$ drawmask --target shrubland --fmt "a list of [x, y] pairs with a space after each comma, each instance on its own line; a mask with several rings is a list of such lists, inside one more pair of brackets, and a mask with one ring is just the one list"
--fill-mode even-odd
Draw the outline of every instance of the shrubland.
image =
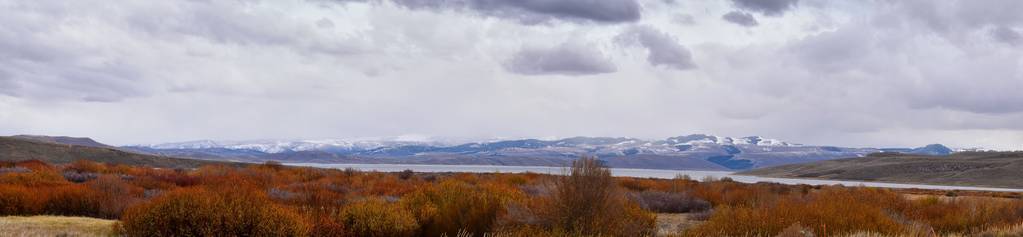
[[684, 177], [661, 179], [612, 177], [609, 170], [593, 159], [583, 158], [574, 162], [564, 175], [526, 173], [514, 174], [416, 173], [411, 171], [390, 173], [291, 167], [275, 163], [234, 166], [211, 165], [193, 169], [168, 169], [106, 164], [82, 161], [64, 165], [52, 165], [36, 161], [0, 162], [0, 216], [58, 215], [118, 219], [117, 231], [124, 236], [648, 236], [656, 234], [656, 213], [685, 213], [699, 222], [676, 236], [769, 236], [812, 233], [818, 236], [866, 235], [870, 236], [987, 235], [994, 233], [1018, 233], [1023, 219], [1023, 203], [1018, 194], [910, 191], [859, 187], [787, 185], [765, 183], [749, 184], [713, 179], [697, 181]]

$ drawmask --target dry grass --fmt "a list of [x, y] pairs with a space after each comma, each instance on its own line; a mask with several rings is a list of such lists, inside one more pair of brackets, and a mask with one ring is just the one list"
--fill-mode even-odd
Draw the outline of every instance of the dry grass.
[[693, 218], [691, 213], [658, 213], [656, 217], [657, 221], [657, 232], [656, 236], [672, 236], [694, 226], [698, 225], [703, 222]]
[[1023, 223], [1022, 223], [1011, 226], [1001, 227], [996, 228], [992, 228], [977, 235], [983, 237], [1016, 237], [1023, 236]]
[[78, 236], [82, 237], [91, 236], [114, 236], [113, 225], [117, 221], [92, 218], [78, 217], [46, 216], [33, 216], [29, 217], [13, 216], [0, 217], [0, 236], [23, 237]]

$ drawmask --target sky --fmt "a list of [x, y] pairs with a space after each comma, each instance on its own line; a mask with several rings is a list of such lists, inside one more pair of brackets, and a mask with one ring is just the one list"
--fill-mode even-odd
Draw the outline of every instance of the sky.
[[140, 144], [205, 139], [226, 140], [416, 136], [458, 138], [552, 138], [578, 136], [605, 136], [656, 139], [698, 133], [732, 136], [758, 135], [797, 143], [865, 147], [919, 146], [939, 142], [950, 146], [1023, 150], [1023, 13], [1023, 0], [875, 0], [853, 1], [795, 0], [176, 0], [172, 1], [128, 0], [27, 1], [0, 0], [0, 135], [27, 134], [82, 136], [113, 144]]

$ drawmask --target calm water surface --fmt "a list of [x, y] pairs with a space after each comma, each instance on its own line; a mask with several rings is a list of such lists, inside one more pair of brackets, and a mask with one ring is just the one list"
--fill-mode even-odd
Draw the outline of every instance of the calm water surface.
[[[731, 172], [720, 171], [674, 170], [611, 168], [613, 176], [649, 178], [660, 178], [669, 179], [681, 175], [687, 175], [695, 180], [701, 180], [705, 178], [719, 178], [728, 177], [738, 182], [748, 183], [767, 182], [786, 184], [831, 185], [858, 186], [893, 188], [913, 188], [943, 190], [967, 190], [1013, 192], [1023, 192], [1023, 189], [992, 188], [982, 187], [930, 185], [870, 182], [806, 179], [775, 178], [735, 175]], [[551, 174], [566, 174], [566, 169], [562, 167], [516, 166], [468, 165], [427, 165], [405, 164], [330, 164], [308, 163], [288, 163], [285, 165], [340, 169], [351, 168], [362, 171], [397, 172], [408, 169], [417, 172], [457, 172], [480, 173], [520, 173], [529, 172]]]

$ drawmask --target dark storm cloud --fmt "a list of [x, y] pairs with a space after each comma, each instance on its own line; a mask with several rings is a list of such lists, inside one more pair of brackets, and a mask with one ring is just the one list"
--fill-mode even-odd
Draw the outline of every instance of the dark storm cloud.
[[[604, 23], [618, 23], [638, 21], [641, 17], [641, 5], [635, 0], [392, 0], [396, 4], [413, 9], [451, 10], [471, 10], [487, 16], [492, 16], [501, 18], [514, 19], [526, 24], [534, 24], [546, 22], [555, 19], [570, 21], [584, 21]], [[369, 0], [340, 0], [343, 2], [347, 1], [364, 2]]]
[[551, 74], [564, 75], [587, 75], [607, 73], [611, 73], [617, 71], [617, 67], [605, 56], [599, 50], [592, 48], [570, 43], [566, 43], [553, 48], [525, 48], [514, 55], [504, 63], [504, 68], [510, 72], [523, 75], [547, 75]]
[[1017, 31], [1013, 29], [1008, 27], [1001, 26], [999, 27], [991, 28], [990, 35], [997, 41], [1011, 45], [1018, 45], [1023, 43], [1023, 36]]
[[788, 10], [795, 7], [798, 3], [798, 0], [732, 0], [733, 4], [740, 9], [762, 13], [767, 16], [779, 16], [784, 14]]
[[722, 19], [729, 22], [742, 26], [746, 27], [750, 27], [757, 26], [758, 23], [754, 16], [748, 13], [737, 11], [732, 11], [722, 16]]
[[657, 66], [665, 66], [679, 70], [684, 70], [693, 69], [697, 67], [692, 58], [690, 51], [684, 46], [679, 43], [677, 39], [664, 32], [660, 31], [649, 26], [635, 26], [616, 37], [618, 41], [627, 45], [638, 45], [647, 49], [648, 53], [647, 61], [652, 65]]

